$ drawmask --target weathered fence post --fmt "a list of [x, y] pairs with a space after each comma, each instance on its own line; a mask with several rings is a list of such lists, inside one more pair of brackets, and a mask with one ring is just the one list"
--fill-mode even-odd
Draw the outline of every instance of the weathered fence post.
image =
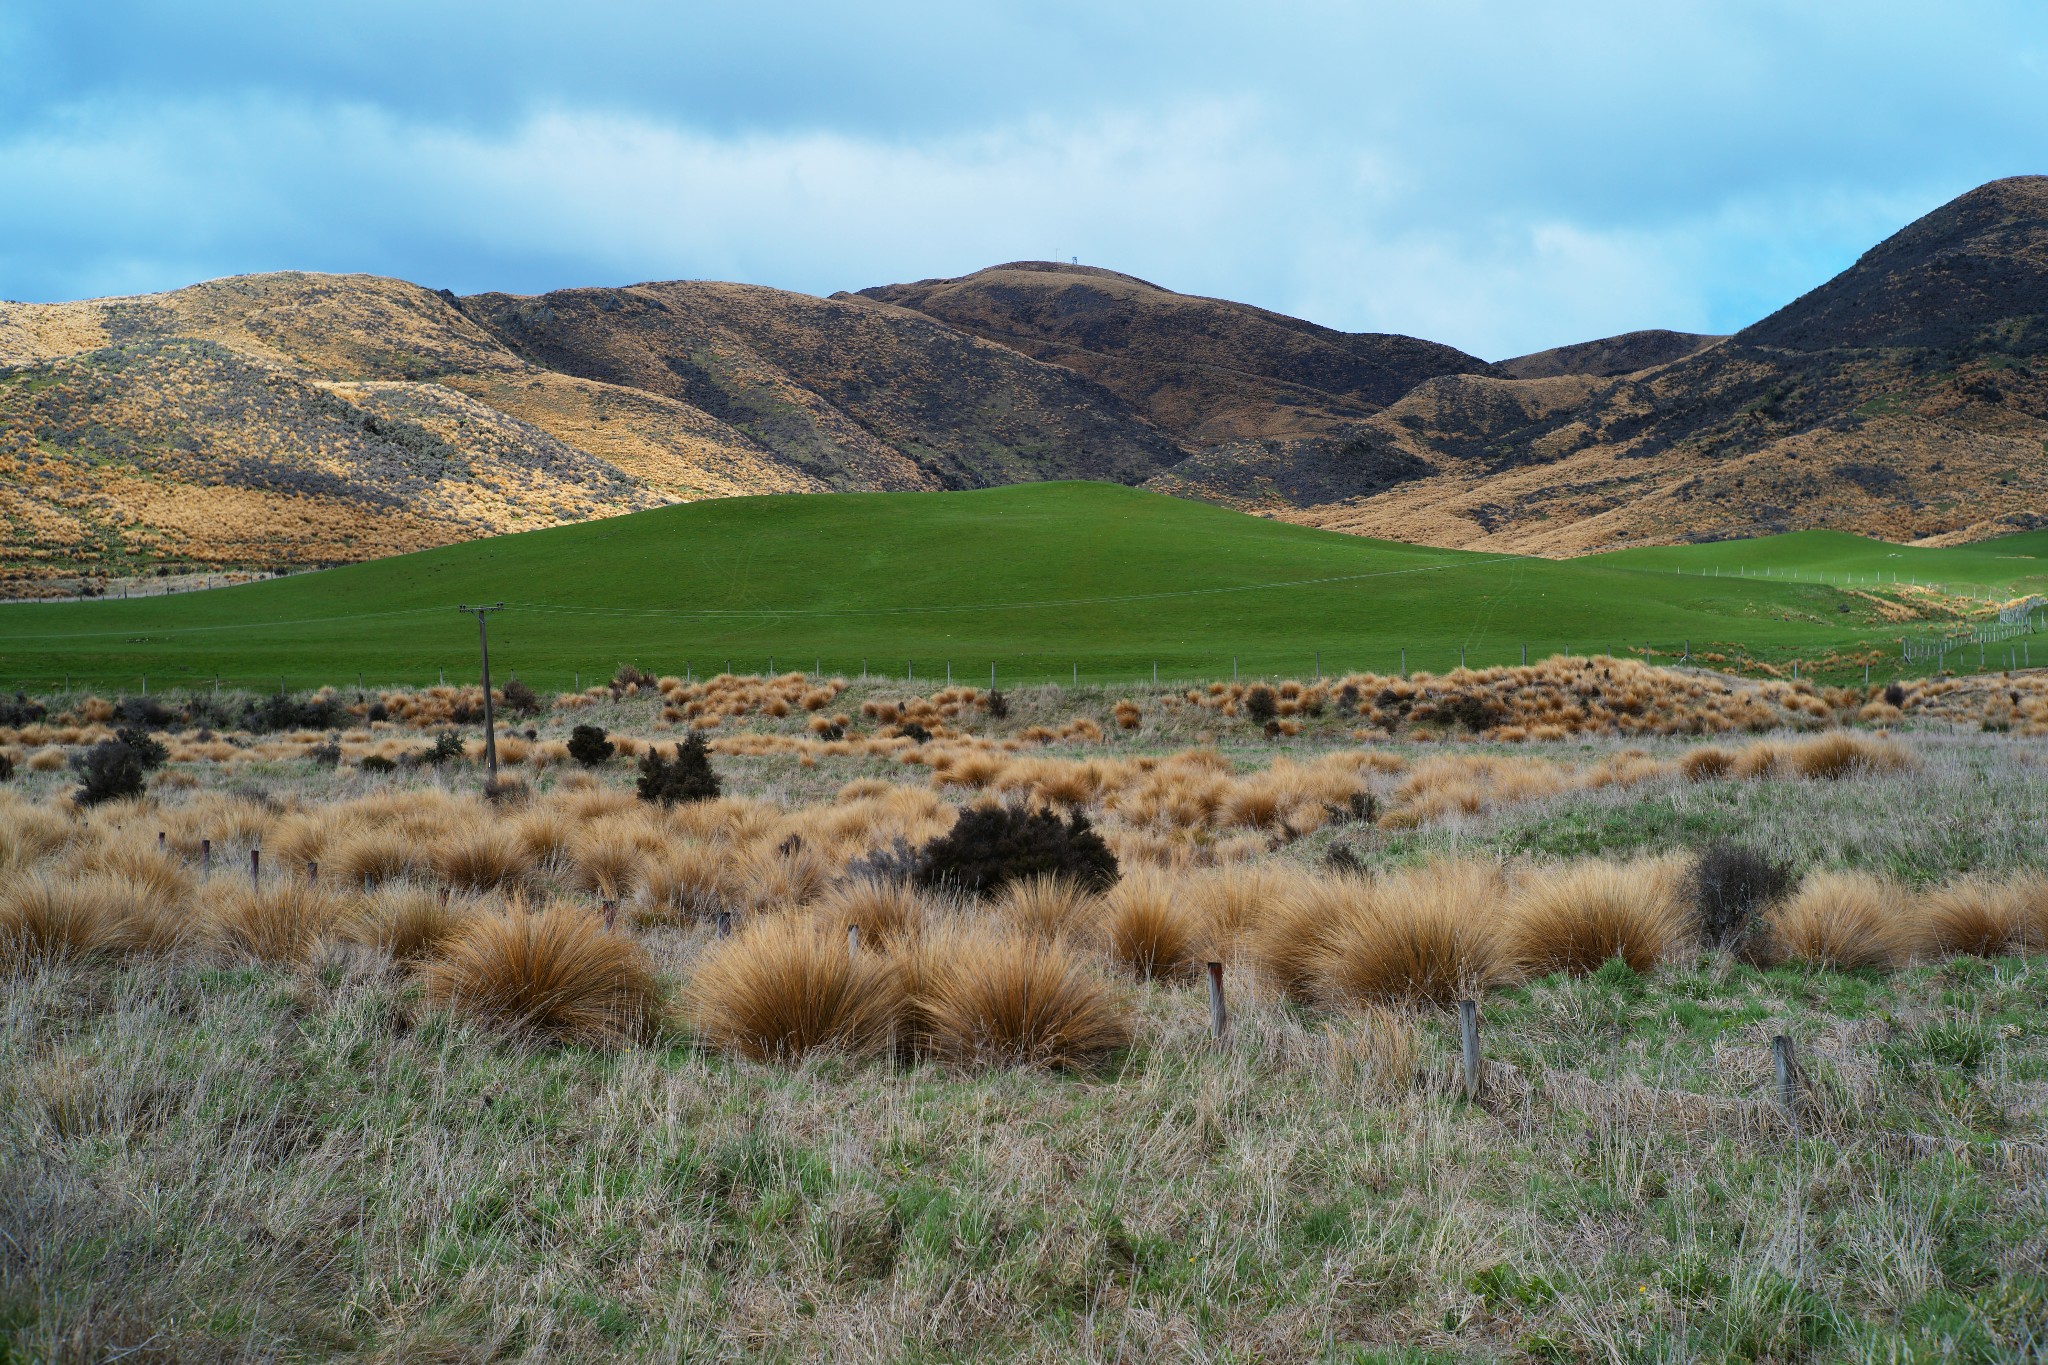
[[847, 929], [847, 943], [850, 957], [857, 957], [860, 949], [860, 930], [858, 924], [848, 924]]
[[250, 852], [250, 873], [252, 881], [252, 890], [260, 889], [260, 848], [252, 848]]
[[203, 838], [201, 852], [202, 878], [210, 877], [211, 855], [211, 838]]
[[1464, 1090], [1468, 1101], [1477, 1101], [1482, 1089], [1482, 1058], [1476, 1012], [1476, 1001], [1470, 999], [1458, 1001]]
[[1218, 961], [1206, 962], [1209, 993], [1210, 1021], [1212, 1039], [1218, 1042], [1223, 1041], [1228, 1025], [1227, 1008], [1223, 991], [1223, 964]]
[[1779, 1034], [1772, 1037], [1772, 1055], [1780, 1103], [1792, 1132], [1796, 1135], [1800, 1132], [1799, 1100], [1796, 1064], [1792, 1040], [1788, 1035]]

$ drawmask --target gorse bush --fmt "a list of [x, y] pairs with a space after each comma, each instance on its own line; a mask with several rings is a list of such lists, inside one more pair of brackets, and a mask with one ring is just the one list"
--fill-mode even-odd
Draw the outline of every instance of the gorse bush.
[[397, 764], [388, 758], [374, 753], [363, 757], [358, 763], [359, 770], [368, 774], [388, 774], [396, 770]]
[[12, 698], [0, 697], [0, 726], [15, 728], [41, 721], [48, 711], [42, 702], [17, 691]]
[[354, 719], [337, 697], [322, 693], [302, 698], [280, 693], [250, 704], [242, 717], [242, 727], [258, 733], [296, 730], [330, 730], [349, 726]]
[[651, 747], [641, 760], [636, 791], [642, 801], [664, 805], [717, 799], [723, 786], [710, 764], [708, 746], [701, 731], [693, 730], [685, 740], [675, 746], [673, 759], [662, 759], [658, 747]]
[[1748, 939], [1759, 912], [1786, 893], [1791, 881], [1790, 870], [1750, 848], [1724, 840], [1704, 850], [1693, 866], [1690, 888], [1692, 904], [1700, 936], [1706, 943], [1719, 948], [1739, 948]]
[[138, 761], [145, 770], [154, 770], [161, 767], [169, 758], [169, 751], [165, 745], [140, 726], [118, 728], [115, 738], [134, 752]]
[[134, 749], [118, 740], [100, 741], [81, 754], [73, 755], [69, 762], [83, 781], [74, 798], [80, 806], [93, 806], [109, 801], [138, 797], [145, 791], [146, 767]]
[[1008, 717], [1010, 708], [1006, 697], [1000, 690], [992, 690], [987, 694], [986, 701], [987, 714], [993, 719], [1000, 720]]
[[931, 841], [921, 850], [913, 880], [926, 888], [984, 897], [993, 895], [1014, 879], [1042, 876], [1066, 877], [1089, 888], [1107, 888], [1118, 879], [1117, 858], [1081, 812], [1075, 811], [1064, 821], [1050, 812], [993, 805], [962, 811], [951, 831]]
[[566, 746], [569, 756], [578, 763], [586, 767], [602, 766], [615, 755], [616, 747], [610, 740], [604, 728], [593, 724], [578, 724], [573, 729]]
[[516, 677], [503, 686], [501, 695], [504, 703], [515, 715], [530, 716], [538, 713], [541, 708], [540, 699], [532, 688]]
[[444, 731], [437, 736], [432, 746], [422, 754], [422, 761], [437, 767], [451, 761], [458, 761], [464, 757], [464, 745], [460, 735], [452, 731]]
[[1247, 691], [1243, 701], [1243, 708], [1248, 719], [1262, 726], [1275, 720], [1278, 712], [1278, 699], [1274, 689], [1264, 684], [1257, 684]]

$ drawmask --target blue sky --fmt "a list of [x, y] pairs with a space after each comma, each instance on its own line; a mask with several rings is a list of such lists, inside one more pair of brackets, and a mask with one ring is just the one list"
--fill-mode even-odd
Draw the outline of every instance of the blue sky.
[[1177, 3], [887, 4], [314, 4], [12, 0], [0, 5], [0, 297], [40, 300], [162, 289], [218, 275], [283, 268], [375, 271], [470, 293], [685, 277], [736, 279], [817, 293], [975, 269], [1008, 259], [1076, 257], [1184, 290], [1244, 300], [1350, 330], [1409, 331], [1493, 358], [1639, 327], [1732, 331], [1818, 283], [1904, 223], [1988, 178], [2048, 170], [2048, 7], [2035, 3], [1475, 3]]

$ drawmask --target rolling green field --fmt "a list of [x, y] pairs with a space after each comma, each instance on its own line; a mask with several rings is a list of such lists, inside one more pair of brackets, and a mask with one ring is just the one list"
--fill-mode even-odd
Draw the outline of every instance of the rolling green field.
[[475, 680], [476, 626], [457, 604], [506, 602], [491, 624], [494, 674], [552, 688], [596, 680], [626, 661], [657, 672], [811, 669], [986, 681], [1098, 680], [1191, 678], [1421, 669], [1506, 663], [1556, 653], [1630, 653], [1673, 662], [1686, 651], [1729, 667], [1805, 662], [1804, 673], [1890, 675], [1902, 628], [1839, 579], [1895, 572], [2006, 595], [2048, 589], [2048, 535], [2036, 533], [1954, 550], [1914, 550], [1827, 532], [1554, 561], [1419, 547], [1311, 530], [1110, 484], [1054, 483], [945, 494], [853, 494], [711, 500], [236, 587], [147, 599], [0, 605], [0, 680], [10, 686], [189, 687], [207, 684], [303, 688], [364, 678], [373, 685]]

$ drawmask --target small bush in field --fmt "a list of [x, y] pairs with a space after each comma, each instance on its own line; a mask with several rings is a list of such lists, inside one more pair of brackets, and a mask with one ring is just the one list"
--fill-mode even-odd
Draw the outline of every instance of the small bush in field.
[[540, 699], [530, 686], [515, 677], [504, 686], [501, 693], [504, 704], [516, 715], [527, 716], [537, 714], [541, 707]]
[[601, 766], [612, 758], [616, 751], [616, 746], [610, 741], [604, 728], [593, 724], [579, 724], [573, 728], [567, 747], [570, 757], [583, 766], [590, 767]]
[[641, 800], [662, 805], [717, 799], [723, 787], [709, 760], [708, 746], [701, 732], [693, 730], [685, 740], [675, 746], [673, 759], [662, 759], [658, 747], [651, 747], [642, 759], [636, 791]]
[[1249, 689], [1244, 698], [1244, 710], [1248, 719], [1262, 726], [1274, 721], [1277, 716], [1278, 698], [1273, 689], [1265, 684], [1258, 684]]
[[453, 731], [444, 731], [436, 737], [434, 744], [422, 756], [423, 761], [434, 766], [440, 766], [448, 762], [460, 760], [464, 755], [464, 746], [460, 735]]
[[362, 758], [357, 765], [360, 771], [370, 774], [382, 775], [395, 771], [397, 764], [392, 760], [381, 755], [371, 754]]
[[155, 770], [168, 760], [169, 754], [167, 747], [139, 725], [119, 728], [116, 733], [117, 741], [131, 749], [145, 770]]
[[0, 751], [0, 782], [10, 781], [14, 775], [15, 767], [12, 758]]
[[338, 736], [332, 736], [327, 740], [309, 747], [305, 755], [315, 766], [331, 769], [338, 767], [342, 755], [342, 751]]
[[1906, 697], [1905, 689], [1898, 681], [1894, 680], [1885, 687], [1883, 694], [1885, 702], [1895, 708], [1902, 707]]
[[986, 703], [987, 713], [993, 719], [999, 720], [1007, 718], [1009, 714], [1009, 705], [1006, 695], [998, 690], [992, 690], [987, 694]]
[[80, 775], [82, 783], [74, 798], [79, 805], [88, 806], [142, 795], [145, 785], [145, 766], [140, 757], [132, 748], [118, 740], [108, 740], [95, 744], [84, 753], [73, 757], [70, 764]]
[[47, 713], [47, 709], [41, 702], [29, 697], [18, 690], [11, 699], [0, 697], [0, 726], [15, 728], [41, 721]]
[[1078, 810], [1065, 821], [1049, 812], [997, 806], [965, 810], [949, 832], [926, 845], [920, 854], [914, 880], [923, 887], [990, 897], [1012, 880], [1040, 876], [1062, 876], [1098, 890], [1116, 883], [1119, 871], [1115, 855]]
[[930, 731], [923, 725], [914, 721], [904, 723], [898, 727], [898, 734], [911, 739], [916, 743], [922, 745], [931, 739]]
[[1758, 912], [1785, 893], [1790, 884], [1790, 871], [1748, 847], [1725, 841], [1712, 846], [1702, 853], [1694, 867], [1691, 890], [1694, 910], [1702, 937], [1715, 947], [1734, 948], [1746, 940]]

